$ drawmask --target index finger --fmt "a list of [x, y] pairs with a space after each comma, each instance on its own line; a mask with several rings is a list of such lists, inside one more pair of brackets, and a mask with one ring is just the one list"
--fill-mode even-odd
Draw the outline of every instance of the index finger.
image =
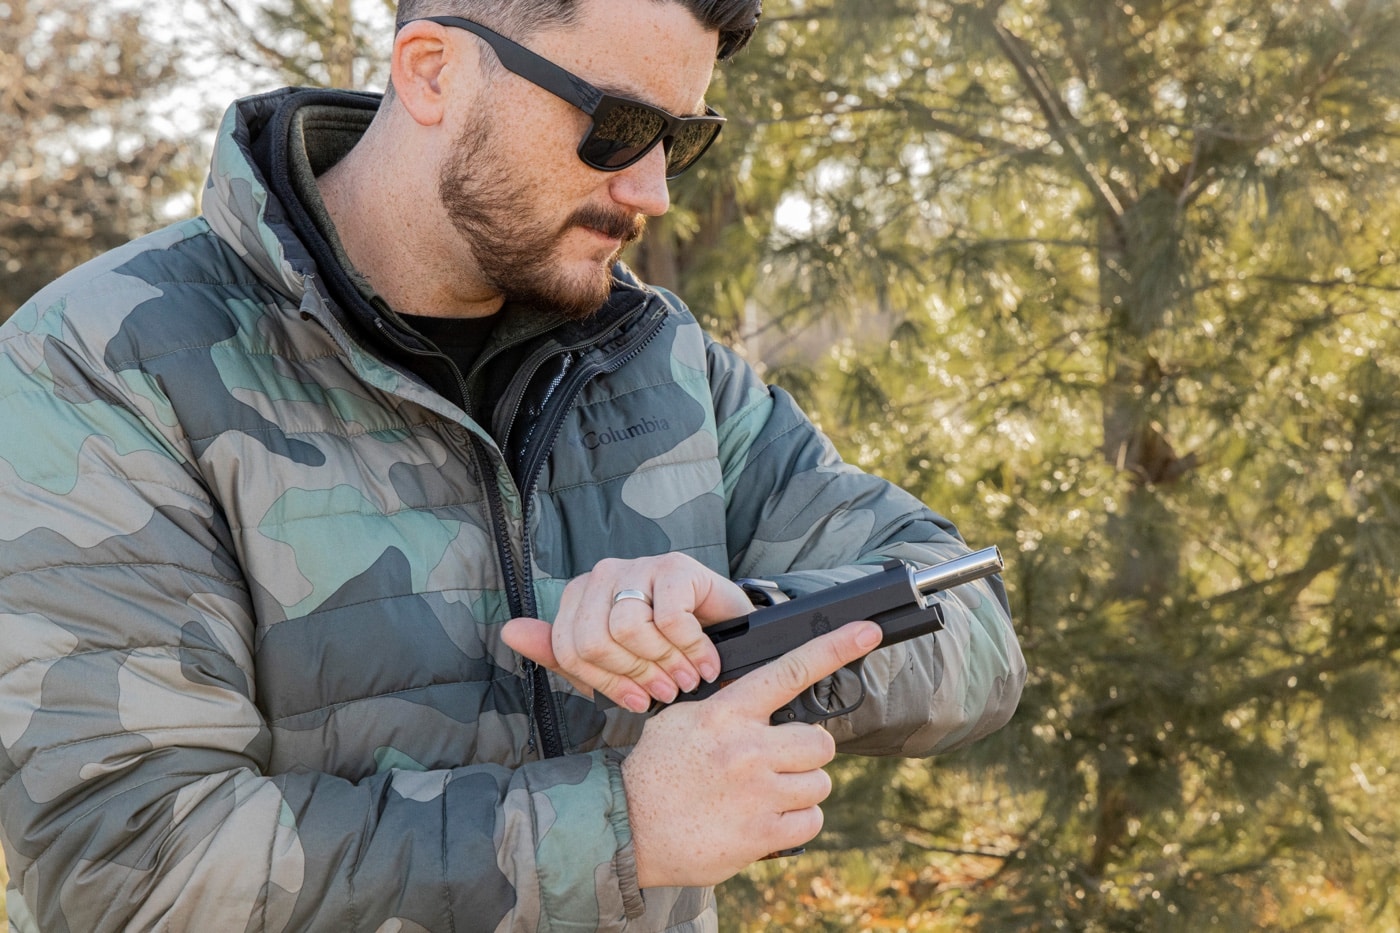
[[772, 662], [736, 680], [713, 698], [731, 704], [766, 720], [775, 711], [797, 697], [809, 688], [877, 647], [883, 636], [883, 630], [874, 622], [860, 621], [851, 623], [806, 642]]
[[706, 681], [712, 681], [719, 675], [720, 661], [718, 653], [703, 627], [740, 618], [753, 611], [753, 605], [743, 590], [731, 581], [696, 563], [691, 573], [660, 575], [654, 581], [653, 621], [660, 632], [694, 667]]

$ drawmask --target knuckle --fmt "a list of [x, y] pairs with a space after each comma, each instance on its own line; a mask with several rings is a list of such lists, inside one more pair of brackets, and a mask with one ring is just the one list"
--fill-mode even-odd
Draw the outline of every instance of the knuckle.
[[578, 658], [591, 664], [600, 665], [611, 656], [613, 649], [613, 642], [601, 639], [589, 639], [576, 646]]
[[567, 668], [576, 667], [582, 659], [574, 645], [570, 642], [554, 643], [553, 648], [556, 661], [561, 665]]
[[608, 626], [616, 641], [622, 641], [626, 639], [634, 639], [643, 634], [651, 627], [650, 621], [644, 618], [640, 614], [626, 611], [620, 613], [615, 610], [610, 616]]
[[791, 845], [800, 845], [815, 837], [820, 831], [824, 822], [824, 815], [820, 807], [814, 804], [799, 810], [789, 811], [786, 815], [785, 825], [783, 828]]
[[673, 610], [663, 610], [654, 616], [655, 627], [673, 643], [682, 648], [688, 648], [696, 643], [700, 628], [693, 615], [688, 612]]
[[776, 665], [775, 675], [778, 685], [781, 689], [794, 695], [802, 692], [812, 683], [808, 666], [802, 658], [790, 655], [785, 657]]
[[676, 552], [670, 552], [657, 557], [658, 568], [668, 573], [690, 572], [699, 563], [688, 555]]
[[598, 670], [591, 679], [590, 685], [595, 691], [606, 695], [615, 702], [620, 702], [625, 681], [623, 678], [613, 675], [605, 671]]
[[618, 672], [624, 676], [633, 680], [640, 680], [651, 674], [653, 666], [649, 660], [636, 656], [629, 656], [628, 660], [618, 666]]
[[626, 559], [610, 557], [606, 557], [597, 562], [594, 567], [593, 572], [608, 576], [615, 576], [624, 571], [630, 562]]
[[565, 586], [561, 598], [561, 602], [570, 599], [577, 600], [586, 589], [589, 581], [590, 573], [585, 573], [571, 579]]

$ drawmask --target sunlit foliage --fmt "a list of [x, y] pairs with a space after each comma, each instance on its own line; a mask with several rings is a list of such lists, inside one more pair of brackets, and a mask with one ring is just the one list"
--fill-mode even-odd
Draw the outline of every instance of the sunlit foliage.
[[[677, 289], [711, 328], [802, 399], [848, 459], [905, 485], [955, 520], [972, 545], [1000, 544], [1009, 559], [1008, 585], [1033, 676], [1012, 726], [967, 751], [927, 762], [840, 760], [824, 833], [803, 857], [759, 864], [720, 889], [724, 930], [1340, 930], [1400, 928], [1396, 902], [1397, 694], [1400, 417], [1400, 5], [1388, 0], [768, 0], [755, 44], [719, 72], [709, 101], [731, 120], [714, 150], [672, 189], [676, 206], [630, 257], [648, 279]], [[299, 0], [244, 9], [213, 0], [261, 40], [265, 64], [305, 81], [383, 76], [371, 38], [343, 33], [345, 0]]]
[[[711, 166], [733, 189], [749, 238], [717, 275], [697, 263], [698, 291], [716, 296], [709, 310], [812, 407], [848, 458], [906, 485], [955, 518], [973, 544], [1002, 544], [1033, 680], [1014, 726], [971, 752], [917, 768], [848, 762], [848, 781], [864, 788], [831, 812], [830, 848], [862, 847], [836, 860], [835, 878], [878, 860], [890, 874], [861, 901], [886, 914], [918, 877], [934, 912], [916, 928], [1061, 929], [1354, 928], [1357, 922], [1394, 925], [1394, 712], [1400, 440], [1400, 273], [1394, 248], [1400, 178], [1400, 10], [1390, 3], [1231, 2], [1207, 3], [772, 3], [763, 46], [725, 82], [726, 104], [752, 121], [729, 166]], [[759, 930], [775, 908], [751, 891], [738, 915]], [[731, 889], [779, 878], [767, 865]]]
[[159, 97], [171, 87], [176, 74], [173, 51], [153, 43], [138, 15], [77, 0], [0, 0], [0, 169], [0, 322], [53, 277], [82, 261], [166, 222], [161, 208], [194, 185], [189, 148], [152, 120]]

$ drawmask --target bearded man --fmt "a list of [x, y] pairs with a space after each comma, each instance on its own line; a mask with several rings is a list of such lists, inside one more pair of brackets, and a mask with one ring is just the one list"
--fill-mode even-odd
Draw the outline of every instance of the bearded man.
[[[968, 744], [1010, 718], [1026, 673], [997, 578], [940, 593], [945, 631], [877, 650], [879, 627], [859, 621], [817, 638], [707, 699], [659, 707], [718, 675], [718, 654], [703, 628], [752, 610], [744, 577], [794, 597], [875, 571], [891, 557], [922, 566], [968, 553], [952, 524], [892, 485], [843, 463], [792, 400], [707, 336], [677, 297], [638, 281], [617, 256], [668, 203], [667, 183], [707, 151], [724, 121], [704, 103], [713, 68], [749, 41], [760, 0], [403, 0], [386, 95], [293, 88], [236, 102], [220, 129], [201, 216], [135, 241], [64, 276], [22, 308], [0, 333], [0, 826], [9, 870], [8, 915], [16, 930], [715, 930], [714, 885], [766, 854], [799, 846], [819, 831], [834, 753], [923, 756]], [[771, 711], [863, 656], [869, 695], [855, 711], [819, 725], [769, 723]]]

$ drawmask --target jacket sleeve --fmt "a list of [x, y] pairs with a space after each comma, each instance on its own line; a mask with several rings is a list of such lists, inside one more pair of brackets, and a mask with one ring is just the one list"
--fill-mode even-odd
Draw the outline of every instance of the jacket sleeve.
[[267, 773], [271, 734], [255, 702], [254, 624], [248, 590], [226, 522], [192, 467], [154, 387], [138, 392], [65, 341], [58, 316], [40, 317], [31, 304], [0, 332], [0, 676], [0, 832], [10, 873], [9, 917], [17, 930], [397, 930], [618, 929], [640, 905], [617, 752], [600, 751], [507, 769], [487, 764], [423, 772], [388, 770], [357, 782], [322, 773]]
[[[710, 342], [710, 372], [725, 489], [732, 576], [769, 579], [794, 597], [877, 570], [886, 559], [897, 558], [923, 566], [970, 553], [953, 524], [896, 486], [843, 462], [832, 446], [783, 390], [764, 385], [751, 369], [726, 348]], [[841, 751], [879, 755], [923, 756], [959, 748], [1003, 726], [1015, 712], [1027, 669], [1011, 623], [1005, 591], [998, 576], [940, 593], [947, 628], [936, 634], [876, 650], [865, 662], [866, 699], [853, 713], [827, 721]], [[859, 687], [846, 671], [833, 680], [838, 704], [858, 695]]]

